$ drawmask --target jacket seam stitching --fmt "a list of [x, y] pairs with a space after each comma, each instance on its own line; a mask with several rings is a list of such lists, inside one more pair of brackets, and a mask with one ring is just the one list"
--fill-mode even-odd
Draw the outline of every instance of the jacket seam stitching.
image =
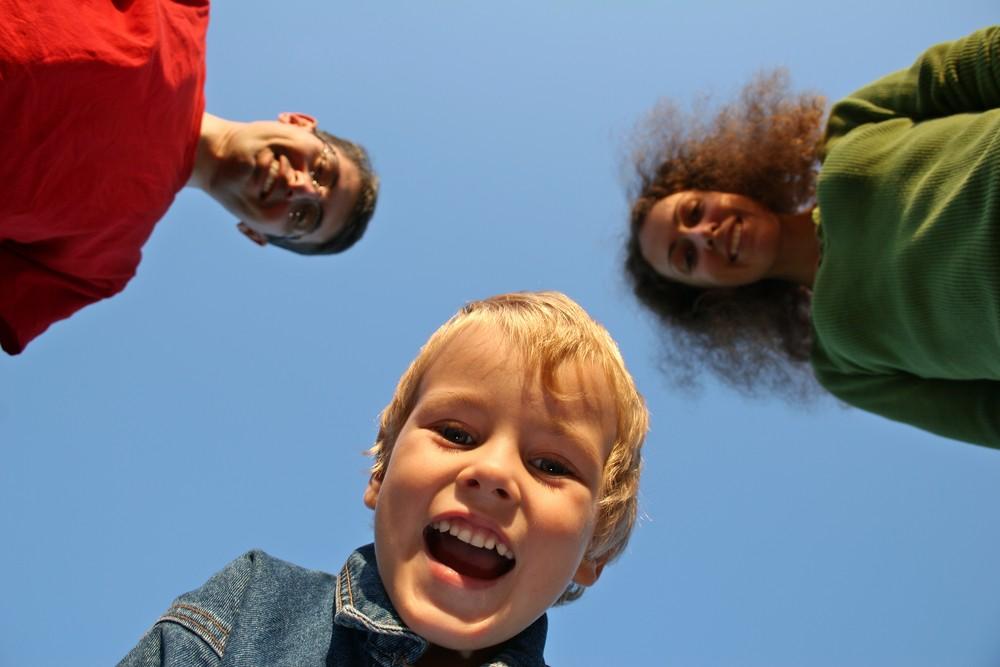
[[171, 613], [168, 609], [168, 612], [161, 616], [156, 623], [165, 622], [171, 622], [176, 623], [186, 628], [207, 643], [216, 655], [221, 659], [223, 658], [228, 633], [224, 635], [221, 640], [213, 635], [212, 630], [193, 618], [179, 614]]

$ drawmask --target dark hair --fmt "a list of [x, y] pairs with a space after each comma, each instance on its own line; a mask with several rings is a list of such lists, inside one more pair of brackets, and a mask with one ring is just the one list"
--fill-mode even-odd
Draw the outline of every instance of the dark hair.
[[699, 370], [707, 368], [726, 384], [748, 393], [763, 386], [791, 398], [813, 383], [807, 364], [812, 341], [808, 307], [811, 299], [807, 289], [782, 280], [768, 280], [733, 288], [698, 288], [670, 280], [657, 273], [642, 255], [638, 235], [651, 208], [663, 198], [680, 191], [693, 189], [734, 193], [752, 198], [778, 214], [802, 212], [813, 206], [825, 99], [816, 94], [790, 94], [785, 70], [758, 73], [742, 90], [738, 98], [707, 115], [704, 100], [688, 115], [667, 101], [659, 103], [639, 127], [631, 160], [637, 178], [629, 197], [633, 200], [624, 267], [636, 296], [669, 331], [667, 362], [679, 379], [691, 381]]
[[342, 228], [332, 237], [326, 241], [318, 244], [309, 244], [297, 243], [278, 238], [268, 238], [269, 243], [302, 255], [323, 255], [343, 252], [355, 244], [364, 234], [375, 210], [379, 189], [379, 180], [373, 169], [367, 151], [360, 145], [316, 128], [315, 133], [321, 138], [337, 148], [338, 152], [356, 165], [360, 176], [361, 187], [357, 199]]

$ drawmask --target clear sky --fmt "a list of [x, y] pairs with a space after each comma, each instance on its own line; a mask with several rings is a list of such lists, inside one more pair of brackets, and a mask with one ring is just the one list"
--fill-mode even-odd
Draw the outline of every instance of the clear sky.
[[371, 540], [371, 514], [360, 502], [376, 419], [403, 369], [429, 334], [465, 301], [516, 289], [558, 289], [577, 299], [615, 335], [653, 413], [641, 499], [643, 518], [626, 553], [579, 602], [552, 612], [547, 657], [551, 665], [807, 666], [983, 666], [1000, 664], [1000, 452], [940, 439], [824, 400], [809, 409], [742, 398], [709, 382], [699, 395], [673, 386], [660, 371], [658, 333], [630, 296], [619, 269], [627, 206], [620, 171], [624, 140], [637, 117], [664, 94], [685, 102], [705, 90], [725, 98], [760, 67], [787, 66], [797, 86], [821, 91], [833, 100], [890, 71], [906, 66], [926, 47], [997, 20], [996, 0], [846, 0], [839, 2], [442, 2], [343, 3], [315, 0], [231, 0], [212, 7], [206, 95], [211, 112], [245, 121], [287, 110], [311, 111], [328, 129], [368, 144], [384, 183], [379, 210], [366, 238], [343, 257], [305, 258], [250, 244], [235, 231], [235, 221], [201, 192], [183, 191], [145, 248], [145, 259], [126, 292], [53, 326], [20, 357], [0, 359], [0, 666], [113, 665], [177, 595], [198, 586], [228, 561], [253, 547], [305, 566], [336, 572], [352, 548]]

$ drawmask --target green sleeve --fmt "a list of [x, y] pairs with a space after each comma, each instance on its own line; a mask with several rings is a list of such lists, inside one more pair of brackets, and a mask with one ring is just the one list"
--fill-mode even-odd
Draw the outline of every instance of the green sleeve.
[[827, 142], [833, 141], [859, 125], [902, 117], [917, 121], [969, 112], [978, 112], [1000, 107], [1000, 26], [990, 26], [957, 40], [936, 45], [922, 54], [910, 68], [896, 72], [862, 88], [833, 106], [827, 129]]
[[945, 437], [1000, 449], [1000, 382], [991, 380], [960, 380], [926, 379], [900, 372], [886, 375], [844, 374], [836, 371], [816, 369], [817, 376], [823, 386], [840, 399], [854, 406], [898, 422], [903, 422]]

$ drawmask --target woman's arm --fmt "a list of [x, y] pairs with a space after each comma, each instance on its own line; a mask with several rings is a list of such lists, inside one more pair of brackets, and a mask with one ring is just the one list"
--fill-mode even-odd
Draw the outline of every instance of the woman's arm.
[[956, 380], [926, 379], [900, 372], [886, 375], [844, 374], [827, 369], [816, 369], [817, 377], [822, 385], [840, 399], [854, 406], [898, 422], [903, 422], [945, 437], [1000, 449], [1000, 382], [991, 380]]
[[842, 136], [858, 125], [903, 117], [916, 121], [968, 112], [978, 112], [1000, 107], [1000, 26], [991, 26], [959, 39], [934, 46], [923, 53], [910, 68], [893, 73], [860, 89], [833, 106], [827, 130], [827, 142]]

